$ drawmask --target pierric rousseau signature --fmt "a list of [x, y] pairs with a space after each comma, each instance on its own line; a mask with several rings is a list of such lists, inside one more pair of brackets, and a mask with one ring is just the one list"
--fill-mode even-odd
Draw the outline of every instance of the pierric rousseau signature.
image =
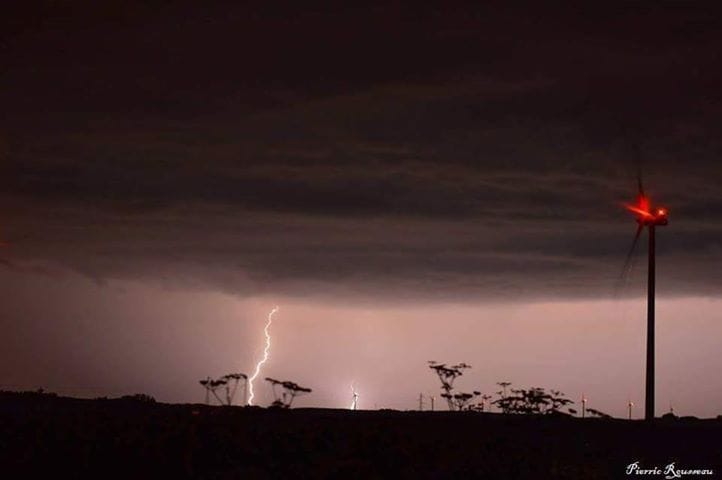
[[680, 468], [676, 466], [674, 462], [670, 463], [663, 467], [656, 466], [652, 467], [642, 467], [638, 461], [627, 465], [626, 470], [626, 474], [630, 476], [635, 476], [639, 475], [644, 476], [664, 476], [665, 479], [675, 479], [682, 478], [685, 476], [709, 476], [714, 475], [714, 470], [707, 468]]

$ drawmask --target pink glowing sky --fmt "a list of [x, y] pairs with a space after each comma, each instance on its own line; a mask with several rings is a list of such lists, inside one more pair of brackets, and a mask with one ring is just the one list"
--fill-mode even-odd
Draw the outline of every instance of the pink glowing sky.
[[[1, 272], [0, 285], [6, 298], [3, 308], [8, 318], [23, 319], [13, 327], [3, 325], [4, 334], [0, 339], [0, 377], [7, 388], [20, 389], [43, 388], [63, 394], [88, 397], [145, 392], [164, 402], [203, 402], [204, 396], [197, 380], [234, 371], [249, 372], [261, 354], [265, 316], [275, 303], [282, 307], [272, 327], [273, 345], [263, 375], [292, 380], [314, 389], [313, 393], [298, 400], [298, 406], [344, 408], [350, 403], [350, 382], [356, 381], [360, 408], [415, 409], [419, 393], [438, 396], [438, 381], [426, 366], [426, 360], [470, 363], [474, 367], [458, 381], [459, 388], [494, 393], [496, 381], [512, 381], [516, 386], [558, 388], [577, 401], [583, 392], [589, 399], [589, 406], [623, 418], [629, 398], [638, 405], [643, 403], [644, 299], [499, 303], [442, 303], [418, 305], [389, 302], [381, 304], [355, 303], [339, 298], [334, 302], [278, 297], [241, 298], [225, 294], [165, 287], [150, 283], [113, 281], [101, 286], [77, 275], [52, 276]], [[722, 361], [718, 353], [722, 300], [690, 297], [658, 301], [658, 415], [667, 412], [671, 403], [679, 414], [715, 416], [721, 412], [722, 396], [718, 374]], [[272, 401], [268, 385], [257, 386], [259, 405]]]

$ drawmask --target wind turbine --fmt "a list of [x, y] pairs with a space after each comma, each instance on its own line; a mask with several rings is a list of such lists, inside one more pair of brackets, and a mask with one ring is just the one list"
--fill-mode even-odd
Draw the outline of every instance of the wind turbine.
[[648, 258], [647, 327], [646, 360], [645, 407], [645, 421], [654, 419], [655, 401], [655, 265], [656, 261], [655, 252], [655, 230], [657, 226], [666, 226], [668, 222], [668, 209], [660, 206], [653, 206], [649, 198], [645, 193], [642, 184], [641, 173], [638, 173], [638, 194], [636, 204], [626, 204], [626, 209], [634, 214], [638, 225], [632, 245], [625, 262], [623, 275], [628, 271], [633, 255], [642, 232], [646, 226], [649, 235]]

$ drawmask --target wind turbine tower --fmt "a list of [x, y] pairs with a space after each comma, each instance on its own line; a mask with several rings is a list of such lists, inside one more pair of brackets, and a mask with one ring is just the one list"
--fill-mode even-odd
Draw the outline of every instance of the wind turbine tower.
[[656, 262], [655, 247], [655, 232], [657, 226], [666, 226], [668, 222], [668, 210], [663, 207], [653, 207], [649, 199], [644, 192], [640, 176], [638, 180], [638, 195], [637, 202], [632, 205], [626, 205], [627, 209], [635, 215], [638, 225], [632, 246], [628, 255], [624, 270], [628, 270], [631, 259], [642, 231], [646, 227], [649, 235], [648, 256], [647, 328], [646, 343], [646, 370], [645, 393], [645, 420], [653, 420], [655, 412], [655, 266]]

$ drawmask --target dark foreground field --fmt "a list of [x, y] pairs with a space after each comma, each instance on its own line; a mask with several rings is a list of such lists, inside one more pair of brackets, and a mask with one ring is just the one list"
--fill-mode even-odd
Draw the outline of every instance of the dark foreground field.
[[676, 462], [677, 468], [707, 468], [715, 471], [713, 476], [685, 476], [681, 478], [718, 478], [722, 468], [722, 420], [658, 420], [654, 425], [620, 420], [583, 420], [565, 417], [502, 416], [498, 414], [300, 409], [290, 411], [160, 404], [125, 400], [87, 400], [4, 393], [0, 395], [0, 478], [33, 478], [42, 473], [58, 478], [265, 478], [538, 478], [592, 479], [621, 478], [665, 478], [661, 476], [626, 476], [624, 467], [637, 460], [644, 469]]

